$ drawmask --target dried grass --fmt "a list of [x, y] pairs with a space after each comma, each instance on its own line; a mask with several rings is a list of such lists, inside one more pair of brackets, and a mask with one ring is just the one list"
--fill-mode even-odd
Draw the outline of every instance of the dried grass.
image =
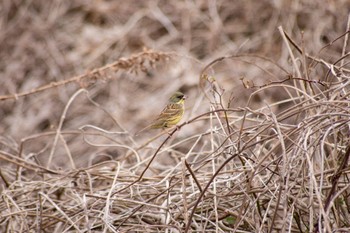
[[[350, 28], [346, 10], [347, 1], [310, 2], [306, 1], [238, 1], [233, 4], [229, 1], [132, 1], [121, 4], [115, 1], [25, 1], [21, 3], [6, 0], [1, 3], [0, 74], [1, 123], [0, 128], [0, 181], [1, 187], [0, 232], [346, 232], [350, 230], [349, 141], [349, 85], [350, 79], [348, 34]], [[178, 127], [166, 132], [149, 131], [135, 137], [134, 132], [146, 125], [165, 103], [169, 93], [179, 89], [189, 95], [185, 120]]]

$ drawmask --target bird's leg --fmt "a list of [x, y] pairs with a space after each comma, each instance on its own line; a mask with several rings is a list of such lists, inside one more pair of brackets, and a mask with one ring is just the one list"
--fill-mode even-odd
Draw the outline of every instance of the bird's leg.
[[[171, 133], [173, 134], [177, 131], [181, 130], [179, 129], [181, 128], [177, 125], [176, 125], [171, 129], [175, 130]], [[171, 136], [170, 132], [168, 132], [169, 136]]]
[[171, 138], [172, 134], [167, 130], [165, 129], [167, 128], [163, 128], [163, 129]]

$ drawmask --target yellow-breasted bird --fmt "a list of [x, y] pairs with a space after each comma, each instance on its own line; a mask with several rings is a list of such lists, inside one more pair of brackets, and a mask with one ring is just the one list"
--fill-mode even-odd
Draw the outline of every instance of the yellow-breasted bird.
[[169, 128], [177, 124], [182, 118], [184, 114], [184, 110], [185, 110], [184, 104], [186, 97], [182, 92], [177, 91], [169, 98], [168, 103], [159, 115], [151, 124], [137, 132], [136, 135], [143, 131], [147, 129], [162, 129]]

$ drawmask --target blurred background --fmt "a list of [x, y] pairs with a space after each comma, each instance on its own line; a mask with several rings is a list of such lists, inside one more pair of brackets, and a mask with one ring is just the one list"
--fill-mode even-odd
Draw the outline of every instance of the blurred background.
[[[160, 61], [140, 72], [117, 72], [112, 74], [110, 79], [100, 80], [87, 88], [88, 93], [79, 94], [72, 102], [64, 117], [62, 129], [65, 133], [64, 140], [58, 140], [57, 151], [52, 152], [56, 168], [63, 168], [72, 166], [81, 167], [109, 158], [120, 159], [128, 149], [119, 147], [101, 146], [106, 140], [92, 137], [88, 141], [101, 145], [95, 146], [85, 141], [79, 131], [94, 126], [112, 133], [115, 144], [137, 147], [138, 141], [145, 140], [155, 133], [146, 132], [137, 138], [132, 137], [133, 133], [147, 125], [162, 109], [170, 95], [177, 90], [183, 91], [188, 97], [185, 120], [210, 110], [210, 104], [199, 87], [200, 73], [207, 64], [222, 56], [237, 56], [218, 63], [207, 71], [215, 78], [226, 103], [232, 98], [231, 107], [244, 107], [249, 96], [255, 90], [243, 88], [241, 77], [257, 85], [263, 85], [271, 81], [281, 80], [294, 73], [287, 49], [278, 30], [279, 25], [309, 54], [320, 56], [328, 62], [333, 64], [341, 55], [343, 41], [337, 41], [321, 51], [323, 47], [345, 32], [350, 2], [346, 0], [311, 1], [277, 0], [248, 1], [244, 0], [192, 0], [172, 1], [160, 0], [138, 1], [76, 0], [72, 1], [52, 0], [1, 0], [0, 8], [0, 96], [24, 92], [50, 83], [68, 79], [116, 61], [142, 52], [145, 48], [169, 54], [168, 59]], [[20, 148], [25, 156], [33, 156], [44, 164], [50, 154], [56, 130], [68, 101], [79, 88], [78, 84], [72, 83], [16, 99], [0, 101], [0, 130], [2, 149], [17, 154]], [[252, 105], [259, 106], [283, 98], [283, 94], [278, 90], [270, 89], [268, 93], [255, 95]], [[203, 125], [199, 122], [182, 129], [179, 136], [185, 136], [201, 129]], [[68, 163], [67, 150], [75, 162]], [[21, 147], [22, 140], [27, 142]], [[97, 103], [89, 101], [88, 97]]]

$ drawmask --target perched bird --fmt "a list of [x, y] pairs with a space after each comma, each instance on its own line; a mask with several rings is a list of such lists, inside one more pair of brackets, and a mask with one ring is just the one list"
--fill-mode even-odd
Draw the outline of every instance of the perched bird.
[[182, 119], [184, 113], [185, 107], [184, 109], [184, 104], [186, 97], [184, 94], [178, 91], [179, 92], [176, 92], [169, 98], [168, 103], [159, 115], [151, 124], [137, 132], [136, 135], [145, 130], [150, 129], [162, 129], [169, 128], [175, 125]]

